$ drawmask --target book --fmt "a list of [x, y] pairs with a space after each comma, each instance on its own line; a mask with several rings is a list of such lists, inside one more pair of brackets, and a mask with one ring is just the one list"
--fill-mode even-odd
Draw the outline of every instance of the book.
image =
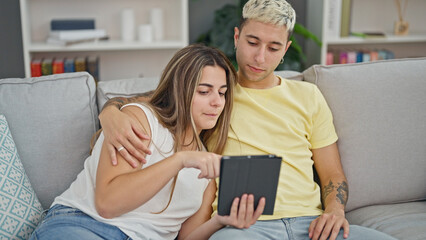
[[326, 13], [328, 17], [326, 24], [326, 28], [327, 34], [330, 38], [336, 38], [340, 37], [340, 28], [342, 8], [342, 0], [329, 0], [328, 3], [326, 11], [328, 11]]
[[73, 58], [65, 58], [64, 61], [64, 71], [65, 73], [70, 72], [75, 72], [75, 59]]
[[51, 28], [50, 28], [52, 31], [57, 30], [74, 30], [91, 29], [95, 29], [95, 20], [93, 19], [52, 19], [50, 23]]
[[84, 57], [77, 57], [75, 60], [75, 72], [86, 71], [86, 58]]
[[96, 56], [88, 56], [86, 62], [87, 67], [87, 72], [88, 72], [92, 75], [96, 82], [100, 81], [99, 80], [99, 58]]
[[370, 61], [377, 61], [378, 59], [378, 52], [374, 50], [372, 51], [370, 51]]
[[357, 52], [355, 51], [348, 51], [347, 54], [347, 63], [356, 63], [357, 61]]
[[370, 52], [368, 51], [363, 51], [363, 55], [362, 62], [370, 62]]
[[341, 18], [340, 35], [342, 37], [348, 37], [350, 32], [350, 27], [351, 9], [351, 0], [342, 0]]
[[45, 58], [47, 59], [43, 59], [41, 65], [42, 75], [51, 75], [52, 73], [52, 59], [50, 58]]
[[387, 52], [384, 50], [379, 50], [378, 53], [378, 60], [387, 60]]
[[47, 38], [52, 40], [52, 39], [68, 41], [75, 41], [91, 39], [97, 39], [107, 37], [106, 30], [102, 29], [85, 29], [83, 30], [60, 30], [50, 31], [49, 34], [49, 38]]
[[362, 62], [363, 60], [363, 52], [362, 51], [358, 51], [356, 55], [356, 60], [357, 64], [358, 62]]
[[342, 51], [341, 53], [340, 51], [340, 55], [339, 62], [340, 64], [344, 64], [348, 63], [348, 53], [344, 51]]
[[236, 197], [240, 197], [245, 193], [254, 195], [254, 204], [256, 208], [261, 197], [265, 197], [266, 202], [263, 214], [266, 215], [272, 215], [274, 211], [274, 207], [280, 172], [282, 158], [274, 155], [260, 155], [256, 156], [223, 156], [221, 160], [220, 171], [218, 197], [218, 215], [229, 215], [231, 206], [233, 201]]
[[56, 58], [53, 60], [52, 67], [52, 73], [55, 74], [64, 73], [64, 60], [61, 58]]
[[33, 77], [37, 77], [42, 76], [42, 72], [41, 65], [42, 60], [40, 59], [33, 59], [31, 62], [31, 76]]
[[334, 56], [333, 52], [327, 52], [326, 61], [326, 65], [330, 65], [334, 64]]

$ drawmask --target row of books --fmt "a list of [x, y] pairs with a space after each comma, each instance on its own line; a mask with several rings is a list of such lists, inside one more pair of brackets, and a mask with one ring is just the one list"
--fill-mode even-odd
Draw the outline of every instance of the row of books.
[[351, 50], [332, 50], [327, 52], [326, 63], [327, 65], [336, 64], [356, 63], [359, 62], [367, 62], [381, 60], [386, 60], [394, 58], [394, 52], [385, 49], [377, 50], [371, 50], [367, 49], [359, 50], [349, 49]]
[[86, 71], [90, 73], [95, 79], [97, 82], [99, 79], [99, 58], [96, 56], [90, 56], [86, 57], [60, 58], [36, 58], [31, 61], [31, 77], [37, 77], [45, 75], [57, 74], [62, 73], [73, 72]]

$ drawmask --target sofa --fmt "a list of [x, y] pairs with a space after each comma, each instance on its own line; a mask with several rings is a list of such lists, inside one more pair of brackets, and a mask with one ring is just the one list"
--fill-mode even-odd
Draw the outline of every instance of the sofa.
[[[426, 58], [415, 58], [352, 64], [323, 66], [315, 65], [302, 72], [282, 71], [276, 73], [289, 79], [311, 82], [319, 87], [331, 108], [337, 133], [339, 137], [338, 144], [344, 170], [347, 177], [350, 191], [346, 211], [346, 215], [350, 223], [364, 226], [379, 230], [400, 239], [426, 239]], [[84, 160], [90, 155], [90, 140], [99, 127], [98, 114], [107, 100], [116, 96], [129, 96], [155, 89], [159, 78], [139, 78], [95, 82], [87, 72], [77, 72], [30, 78], [0, 79], [0, 147], [0, 237], [8, 236], [17, 239], [27, 239], [42, 217], [44, 209], [48, 209], [54, 198], [66, 189], [82, 169]]]

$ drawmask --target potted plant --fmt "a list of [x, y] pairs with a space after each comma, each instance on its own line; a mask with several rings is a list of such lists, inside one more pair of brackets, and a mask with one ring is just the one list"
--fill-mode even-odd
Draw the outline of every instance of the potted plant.
[[[233, 37], [234, 33], [234, 27], [238, 26], [240, 21], [243, 6], [249, 0], [240, 0], [238, 5], [228, 4], [215, 11], [214, 22], [212, 28], [205, 33], [200, 35], [197, 40], [197, 42], [201, 42], [207, 45], [217, 47], [223, 51], [233, 63], [236, 68], [237, 66], [235, 56]], [[321, 46], [321, 41], [312, 33], [300, 24], [296, 23], [294, 29], [293, 35], [291, 38], [292, 43], [284, 58], [284, 63], [278, 66], [276, 70], [290, 70], [301, 71], [304, 69], [304, 65], [306, 61], [306, 57], [301, 47], [294, 36], [294, 34], [300, 35], [307, 39], [311, 39]]]

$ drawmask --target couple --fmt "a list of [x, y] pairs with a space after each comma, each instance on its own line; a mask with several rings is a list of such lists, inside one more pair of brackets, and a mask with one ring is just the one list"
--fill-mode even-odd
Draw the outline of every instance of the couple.
[[[273, 74], [291, 43], [289, 39], [295, 23], [295, 11], [285, 0], [249, 0], [244, 7], [240, 26], [235, 28], [234, 41], [239, 69], [237, 74], [223, 54], [212, 48], [195, 45], [187, 47], [176, 53], [163, 72], [159, 85], [147, 103], [141, 104], [131, 103], [118, 110], [131, 99], [122, 99], [105, 107], [100, 116], [103, 132], [94, 147], [92, 155], [85, 161], [85, 168], [68, 190], [56, 198], [45, 218], [32, 235], [32, 239], [164, 239], [293, 239], [394, 239], [384, 234], [362, 227], [349, 225], [344, 212], [348, 191], [346, 180], [341, 166], [331, 112], [319, 90], [312, 84], [286, 80]], [[220, 154], [229, 155], [264, 154], [274, 154], [283, 157], [274, 215], [261, 217], [265, 201], [263, 199], [255, 210], [252, 195], [244, 195], [234, 200], [230, 216], [212, 215], [212, 205], [216, 205], [216, 184], [211, 179], [218, 177]], [[321, 180], [321, 188], [313, 180], [313, 165]]]

